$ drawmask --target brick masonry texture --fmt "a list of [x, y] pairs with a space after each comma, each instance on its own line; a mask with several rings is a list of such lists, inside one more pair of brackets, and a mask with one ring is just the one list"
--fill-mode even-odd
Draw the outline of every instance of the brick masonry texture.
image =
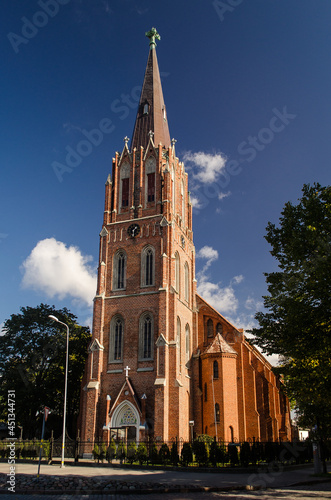
[[[139, 137], [145, 136], [144, 147], [135, 147], [130, 151], [127, 145], [113, 158], [112, 173], [107, 180], [105, 188], [105, 206], [100, 241], [97, 293], [94, 302], [92, 338], [82, 386], [79, 424], [81, 441], [109, 440], [114, 435], [124, 429], [128, 436], [137, 440], [149, 437], [160, 440], [169, 440], [176, 437], [188, 440], [191, 436], [189, 421], [194, 421], [194, 434], [206, 433], [226, 441], [251, 439], [274, 440], [291, 438], [291, 428], [289, 402], [280, 392], [281, 382], [273, 373], [271, 365], [245, 338], [244, 334], [199, 296], [196, 291], [195, 268], [195, 253], [192, 228], [192, 207], [188, 190], [188, 178], [184, 166], [176, 156], [174, 145], [154, 144], [153, 135], [145, 131], [144, 105], [149, 102], [149, 111], [154, 102], [163, 107], [162, 90], [158, 72], [156, 53], [149, 57], [146, 73], [149, 82], [144, 92], [144, 102], [140, 103], [137, 116]], [[147, 359], [143, 357], [143, 346], [151, 332], [151, 351]], [[167, 122], [163, 121], [158, 137], [168, 137]], [[159, 108], [156, 114], [160, 130], [160, 116], [164, 116]], [[150, 331], [143, 325], [147, 316], [150, 322]], [[117, 318], [121, 321], [121, 331], [115, 328]], [[120, 267], [118, 257], [120, 253], [123, 260]], [[214, 370], [215, 362], [218, 368], [216, 376]]]

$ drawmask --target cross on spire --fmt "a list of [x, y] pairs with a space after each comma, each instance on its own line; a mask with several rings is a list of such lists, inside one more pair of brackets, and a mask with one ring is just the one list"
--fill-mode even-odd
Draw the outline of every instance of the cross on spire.
[[145, 33], [146, 37], [148, 37], [150, 41], [150, 49], [152, 49], [156, 47], [156, 44], [155, 39], [160, 40], [161, 38], [156, 29], [153, 27], [151, 30]]
[[125, 145], [127, 145], [130, 139], [126, 136], [124, 139]]
[[126, 376], [127, 379], [128, 377], [128, 372], [130, 369], [127, 365], [125, 368]]

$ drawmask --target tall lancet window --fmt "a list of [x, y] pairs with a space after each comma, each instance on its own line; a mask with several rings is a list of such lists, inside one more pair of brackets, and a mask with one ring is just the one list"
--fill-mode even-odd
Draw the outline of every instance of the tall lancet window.
[[149, 245], [142, 250], [141, 274], [141, 282], [142, 286], [150, 286], [154, 285], [155, 279], [155, 248], [150, 245]]
[[186, 363], [188, 363], [190, 359], [191, 340], [190, 337], [190, 328], [188, 324], [187, 323], [185, 330], [185, 334], [186, 352]]
[[187, 262], [185, 262], [184, 269], [184, 289], [185, 287], [184, 293], [185, 301], [188, 302], [189, 302], [189, 268]]
[[149, 313], [145, 313], [140, 317], [139, 324], [139, 360], [149, 360], [153, 359], [153, 345], [154, 331], [153, 316]]
[[178, 356], [178, 371], [181, 372], [181, 333], [181, 324], [180, 319], [181, 318], [177, 317], [177, 338]]
[[176, 200], [175, 193], [175, 168], [174, 165], [171, 173], [172, 181], [172, 214], [174, 215], [176, 212], [175, 204]]
[[182, 225], [185, 226], [185, 190], [184, 181], [182, 180], [181, 188], [181, 192], [182, 210]]
[[120, 183], [119, 190], [120, 188], [119, 199], [119, 212], [121, 212], [121, 209], [126, 208], [129, 206], [129, 198], [130, 184], [129, 180], [130, 174], [130, 165], [126, 162], [121, 166], [120, 171]]
[[155, 182], [156, 164], [156, 160], [154, 157], [150, 157], [146, 160], [145, 169], [146, 173], [145, 180], [145, 187], [146, 185], [145, 194], [146, 204], [155, 202]]
[[175, 255], [175, 288], [178, 293], [180, 293], [180, 258], [178, 252], [176, 252]]
[[126, 253], [122, 250], [120, 250], [115, 253], [114, 259], [113, 274], [113, 289], [125, 289], [126, 285]]
[[121, 362], [123, 358], [123, 347], [124, 325], [124, 319], [120, 316], [116, 315], [116, 316], [112, 318], [110, 326], [110, 332], [109, 355], [109, 362]]

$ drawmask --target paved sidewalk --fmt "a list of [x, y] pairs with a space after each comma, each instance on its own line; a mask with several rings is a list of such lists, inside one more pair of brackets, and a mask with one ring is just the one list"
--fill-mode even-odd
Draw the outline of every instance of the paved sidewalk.
[[[314, 472], [313, 466], [306, 466], [297, 470], [285, 470], [280, 466], [270, 467], [264, 471], [248, 473], [232, 473], [222, 470], [216, 473], [191, 471], [150, 470], [146, 469], [142, 470], [112, 467], [101, 467], [96, 464], [82, 466], [66, 465], [65, 469], [57, 465], [41, 465], [40, 480], [36, 483], [37, 463], [29, 464], [17, 463], [15, 471], [17, 487], [16, 492], [25, 491], [42, 491], [46, 492], [59, 491], [78, 493], [78, 491], [86, 493], [98, 491], [103, 492], [122, 492], [131, 490], [131, 493], [151, 490], [166, 491], [177, 489], [177, 491], [187, 489], [200, 491], [207, 487], [217, 491], [238, 488], [252, 487], [257, 488], [283, 488], [302, 483], [319, 483], [322, 479], [311, 477]], [[7, 491], [6, 482], [6, 475], [9, 471], [8, 463], [0, 463], [1, 483], [1, 491]]]

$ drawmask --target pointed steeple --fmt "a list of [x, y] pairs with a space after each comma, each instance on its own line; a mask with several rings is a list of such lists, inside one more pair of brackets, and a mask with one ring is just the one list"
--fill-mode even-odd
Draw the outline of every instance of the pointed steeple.
[[150, 138], [149, 133], [151, 130], [154, 134], [153, 141], [156, 147], [159, 143], [168, 148], [171, 144], [167, 118], [163, 95], [161, 82], [156, 53], [156, 46], [155, 39], [161, 39], [154, 27], [146, 35], [150, 40], [150, 49], [138, 110], [132, 138], [131, 149], [143, 147], [146, 148]]

